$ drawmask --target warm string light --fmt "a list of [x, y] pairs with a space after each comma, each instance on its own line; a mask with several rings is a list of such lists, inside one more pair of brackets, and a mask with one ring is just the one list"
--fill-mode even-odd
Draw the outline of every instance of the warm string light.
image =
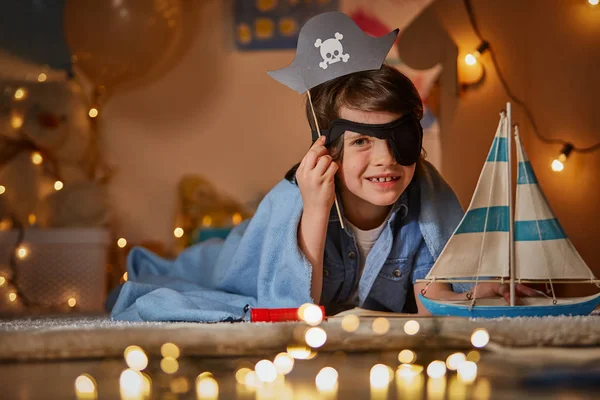
[[31, 159], [32, 163], [36, 165], [40, 165], [43, 161], [43, 157], [42, 156], [39, 152], [36, 151], [31, 153]]
[[14, 95], [14, 99], [18, 101], [23, 100], [27, 97], [27, 91], [23, 88], [19, 88], [15, 91]]
[[95, 107], [91, 107], [88, 113], [88, 114], [90, 118], [96, 118], [99, 114], [99, 112], [97, 108]]
[[0, 186], [0, 195], [4, 194], [6, 191], [6, 190], [5, 186], [1, 185]]
[[54, 189], [57, 191], [59, 191], [63, 189], [64, 185], [62, 181], [58, 180], [54, 182]]
[[482, 41], [475, 51], [466, 55], [465, 58], [465, 62], [469, 65], [475, 65], [478, 61], [479, 57], [487, 50], [489, 49], [489, 42], [485, 41]]
[[558, 172], [562, 171], [564, 169], [564, 165], [567, 160], [567, 159], [573, 150], [573, 145], [570, 143], [566, 143], [561, 150], [557, 158], [552, 162], [551, 167], [553, 171]]
[[588, 3], [593, 6], [597, 6], [599, 4], [600, 0], [588, 0]]
[[180, 238], [183, 237], [184, 233], [184, 230], [180, 227], [176, 227], [178, 228], [175, 228], [173, 233], [176, 238]]
[[117, 246], [120, 248], [125, 248], [127, 245], [127, 240], [124, 238], [119, 238], [117, 241]]
[[11, 118], [11, 127], [14, 129], [20, 129], [22, 126], [24, 122], [23, 117], [19, 115], [12, 115]]

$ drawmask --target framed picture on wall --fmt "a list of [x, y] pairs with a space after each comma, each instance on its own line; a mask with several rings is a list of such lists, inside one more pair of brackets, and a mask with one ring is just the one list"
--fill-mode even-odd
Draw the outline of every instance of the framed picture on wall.
[[315, 15], [329, 11], [339, 10], [339, 0], [234, 0], [234, 35], [236, 47], [241, 50], [296, 49], [299, 31], [306, 21]]

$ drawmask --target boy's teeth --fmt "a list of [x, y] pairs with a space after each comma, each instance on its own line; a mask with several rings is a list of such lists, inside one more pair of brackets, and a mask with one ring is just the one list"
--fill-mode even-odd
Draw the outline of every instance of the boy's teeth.
[[395, 179], [396, 178], [388, 177], [382, 177], [378, 178], [370, 178], [371, 181], [376, 182], [389, 182]]

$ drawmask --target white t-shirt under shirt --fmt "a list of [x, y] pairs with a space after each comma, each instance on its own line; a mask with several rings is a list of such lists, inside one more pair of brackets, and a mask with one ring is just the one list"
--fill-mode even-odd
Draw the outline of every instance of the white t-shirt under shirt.
[[387, 217], [381, 225], [373, 229], [365, 231], [358, 228], [346, 220], [345, 222], [353, 233], [357, 244], [360, 257], [359, 262], [358, 274], [355, 287], [353, 289], [349, 302], [355, 305], [358, 303], [358, 283], [362, 275], [368, 254], [379, 237], [387, 222]]

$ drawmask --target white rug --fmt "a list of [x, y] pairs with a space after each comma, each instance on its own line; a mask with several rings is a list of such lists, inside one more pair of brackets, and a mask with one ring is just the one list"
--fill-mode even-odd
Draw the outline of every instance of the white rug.
[[[227, 323], [209, 324], [187, 323], [134, 323], [111, 321], [106, 317], [72, 317], [21, 319], [0, 321], [0, 360], [35, 360], [68, 359], [103, 357], [120, 357], [127, 346], [135, 344], [140, 346], [151, 355], [160, 355], [160, 346], [166, 342], [173, 342], [181, 348], [183, 356], [235, 356], [272, 353], [285, 350], [287, 345], [300, 340], [307, 325], [299, 323]], [[327, 340], [321, 351], [378, 351], [408, 348], [471, 348], [470, 337], [475, 328], [486, 328], [490, 335], [488, 350], [499, 352], [511, 350], [514, 356], [533, 351], [540, 357], [547, 353], [541, 349], [531, 350], [538, 347], [569, 348], [569, 350], [553, 349], [554, 354], [561, 353], [564, 358], [578, 353], [574, 360], [600, 360], [600, 316], [497, 319], [419, 318], [398, 315], [388, 318], [390, 327], [386, 334], [376, 334], [371, 326], [376, 316], [361, 315], [360, 310], [352, 312], [361, 316], [358, 330], [350, 333], [343, 330], [341, 323], [343, 315], [332, 317], [320, 325], [327, 333]], [[404, 324], [411, 319], [416, 319], [420, 324], [419, 332], [412, 336], [405, 333]], [[574, 352], [573, 348], [579, 348], [584, 351]]]

